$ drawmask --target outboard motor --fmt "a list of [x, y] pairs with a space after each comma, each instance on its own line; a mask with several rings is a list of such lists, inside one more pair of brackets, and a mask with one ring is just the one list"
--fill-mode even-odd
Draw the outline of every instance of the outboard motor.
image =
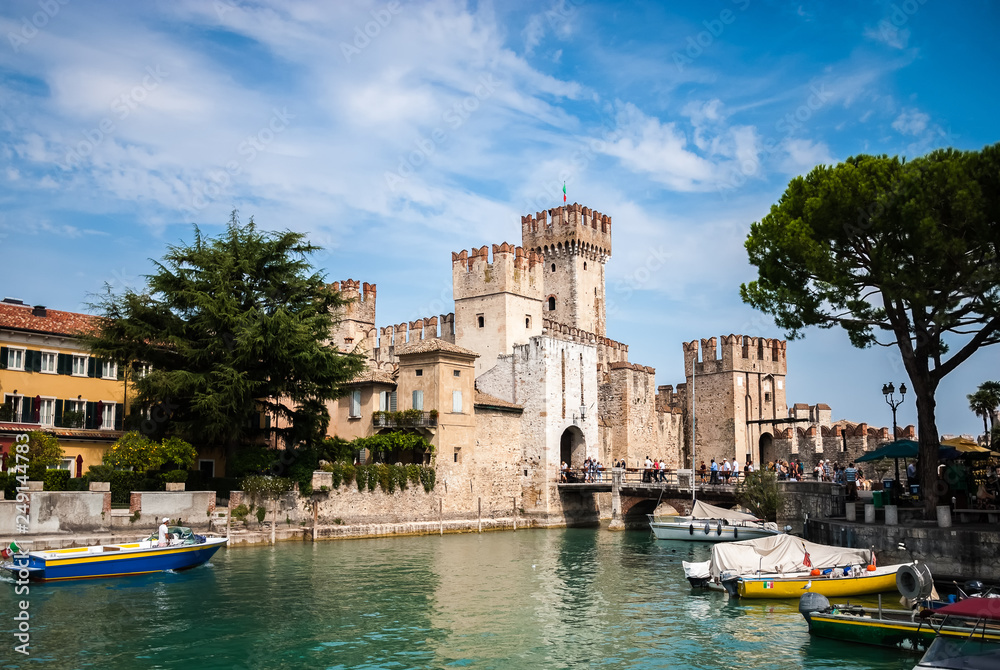
[[969, 580], [964, 583], [964, 590], [968, 597], [981, 597], [984, 589], [984, 584], [978, 580]]
[[739, 575], [734, 572], [725, 571], [720, 574], [720, 582], [725, 589], [728, 595], [732, 598], [738, 597], [738, 592], [737, 588], [739, 579]]
[[800, 613], [806, 620], [811, 631], [811, 613], [819, 612], [824, 613], [828, 612], [832, 609], [829, 601], [824, 595], [813, 592], [808, 592], [801, 596], [798, 609]]

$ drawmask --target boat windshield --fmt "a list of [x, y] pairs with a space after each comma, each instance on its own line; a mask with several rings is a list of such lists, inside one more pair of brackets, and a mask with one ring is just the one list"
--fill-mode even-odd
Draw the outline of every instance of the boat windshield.
[[923, 667], [944, 668], [958, 670], [980, 670], [984, 668], [995, 668], [1000, 667], [1000, 644], [992, 641], [986, 641], [976, 637], [966, 638], [955, 638], [938, 636], [928, 648], [917, 667]]

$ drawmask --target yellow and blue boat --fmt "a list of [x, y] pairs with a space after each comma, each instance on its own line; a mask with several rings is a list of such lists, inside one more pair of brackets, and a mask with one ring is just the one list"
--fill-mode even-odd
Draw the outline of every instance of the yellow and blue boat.
[[228, 543], [228, 537], [204, 537], [191, 534], [190, 529], [171, 527], [171, 534], [184, 539], [175, 539], [165, 546], [160, 546], [156, 540], [151, 538], [135, 542], [49, 550], [15, 554], [10, 561], [2, 564], [0, 568], [9, 571], [15, 580], [52, 581], [145, 574], [170, 570], [182, 570], [198, 566], [208, 561], [220, 548]]

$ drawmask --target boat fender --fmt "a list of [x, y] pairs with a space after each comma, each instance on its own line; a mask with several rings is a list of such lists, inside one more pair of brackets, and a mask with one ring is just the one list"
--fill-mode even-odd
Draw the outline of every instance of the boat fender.
[[693, 524], [690, 524], [689, 527], [689, 534], [692, 535], [693, 535], [694, 530], [693, 529]]
[[805, 618], [811, 630], [811, 613], [823, 613], [828, 612], [832, 609], [829, 600], [821, 594], [809, 591], [801, 596], [798, 609], [801, 615]]
[[718, 522], [717, 525], [716, 532], [717, 536], [721, 536], [722, 532], [722, 527], [721, 522]]
[[704, 532], [707, 536], [710, 532], [710, 524], [706, 522], [705, 526], [704, 527]]
[[738, 539], [738, 528], [736, 527], [734, 527], [734, 539]]
[[896, 584], [900, 594], [909, 599], [916, 600], [929, 596], [933, 587], [933, 579], [929, 568], [924, 563], [901, 565], [896, 574]]
[[814, 568], [810, 571], [810, 575], [813, 576], [820, 576], [821, 573], [819, 569]]

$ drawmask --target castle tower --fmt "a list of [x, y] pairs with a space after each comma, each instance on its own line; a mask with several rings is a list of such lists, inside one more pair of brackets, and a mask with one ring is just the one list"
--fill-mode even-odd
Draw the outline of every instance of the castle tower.
[[530, 337], [543, 334], [542, 267], [540, 256], [533, 252], [504, 243], [492, 246], [493, 262], [489, 260], [487, 247], [452, 253], [455, 309], [454, 320], [454, 344], [479, 354], [476, 364], [476, 376], [494, 367], [498, 355], [511, 353], [514, 344], [526, 344]]
[[684, 359], [687, 388], [688, 431], [693, 395], [697, 422], [696, 435], [697, 461], [736, 457], [743, 466], [749, 457], [757, 467], [775, 458], [770, 452], [772, 439], [790, 424], [776, 420], [788, 418], [785, 383], [787, 370], [786, 341], [732, 334], [721, 338], [721, 357], [717, 338], [703, 339], [700, 344], [697, 340], [684, 344]]
[[376, 310], [376, 284], [363, 283], [356, 280], [348, 279], [341, 282], [335, 282], [329, 285], [331, 289], [340, 293], [342, 298], [349, 301], [335, 316], [338, 320], [331, 334], [331, 342], [341, 350], [348, 352], [357, 351], [365, 354], [369, 358], [373, 358], [376, 345], [377, 331], [375, 324]]
[[611, 217], [575, 203], [522, 217], [522, 242], [525, 248], [534, 250], [544, 260], [544, 305], [546, 318], [602, 337], [606, 336], [605, 263], [611, 255]]

